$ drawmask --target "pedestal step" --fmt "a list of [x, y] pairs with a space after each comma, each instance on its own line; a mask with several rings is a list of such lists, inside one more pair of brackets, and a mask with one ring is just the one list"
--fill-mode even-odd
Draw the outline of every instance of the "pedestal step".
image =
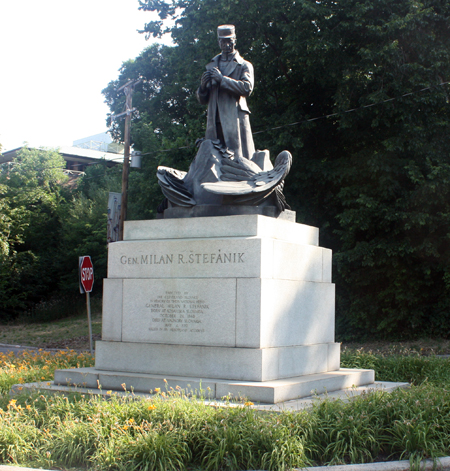
[[322, 373], [339, 370], [340, 362], [340, 343], [328, 343], [313, 345], [304, 345], [262, 349], [187, 345], [175, 345], [151, 343], [97, 341], [95, 369], [102, 371], [120, 371], [130, 373], [160, 375], [168, 377], [215, 378], [219, 380], [263, 382]]
[[374, 370], [346, 369], [341, 369], [337, 371], [262, 382], [221, 380], [204, 378], [193, 378], [178, 376], [167, 376], [151, 374], [133, 373], [97, 370], [93, 368], [80, 368], [76, 369], [56, 370], [54, 384], [62, 385], [121, 391], [125, 390], [148, 393], [160, 387], [161, 391], [179, 388], [183, 389], [187, 392], [213, 399], [221, 399], [226, 396], [233, 398], [240, 398], [244, 397], [253, 402], [273, 404], [294, 399], [370, 384], [374, 382]]

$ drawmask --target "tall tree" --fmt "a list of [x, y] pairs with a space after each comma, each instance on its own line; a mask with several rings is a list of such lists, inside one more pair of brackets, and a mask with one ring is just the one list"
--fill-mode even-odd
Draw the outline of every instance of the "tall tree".
[[8, 316], [20, 309], [26, 309], [47, 295], [54, 285], [53, 270], [57, 252], [61, 228], [59, 213], [60, 206], [65, 201], [62, 191], [62, 184], [67, 177], [63, 174], [64, 160], [58, 152], [23, 148], [11, 164], [3, 164], [0, 176], [0, 184], [2, 212], [1, 242], [0, 293], [0, 308], [4, 317]]
[[[148, 23], [142, 31], [156, 37], [170, 33], [175, 47], [151, 46], [135, 60], [124, 64], [119, 79], [104, 90], [112, 111], [121, 112], [121, 99], [114, 90], [128, 79], [142, 76], [145, 80], [135, 102], [139, 112], [133, 120], [135, 147], [151, 152], [157, 159], [144, 161], [148, 178], [158, 162], [186, 169], [195, 151], [188, 149], [157, 154], [159, 150], [190, 145], [204, 133], [204, 109], [196, 102], [195, 93], [204, 66], [217, 51], [216, 27], [220, 24], [230, 23], [236, 25], [238, 48], [255, 67], [256, 85], [249, 102], [256, 147], [270, 149], [273, 156], [285, 148], [293, 152], [294, 164], [286, 183], [286, 195], [300, 222], [319, 226], [323, 245], [331, 247], [335, 252], [339, 331], [342, 337], [360, 335], [396, 336], [423, 333], [449, 335], [450, 302], [448, 260], [450, 225], [449, 188], [450, 110], [448, 100], [450, 73], [450, 4], [443, 0], [403, 1], [375, 0], [243, 0], [239, 2], [224, 0], [139, 0], [141, 9], [159, 12], [160, 21]], [[175, 20], [166, 26], [165, 19]]]
[[33, 149], [23, 148], [12, 162], [0, 166], [0, 321], [12, 319], [23, 313], [36, 313], [36, 305], [40, 306], [39, 312], [47, 319], [71, 315], [70, 307], [76, 312], [76, 305], [73, 301], [80, 298], [78, 288], [78, 256], [90, 255], [94, 262], [97, 281], [94, 286], [94, 294], [102, 291], [101, 279], [106, 276], [107, 254], [107, 207], [109, 191], [121, 191], [121, 170], [119, 166], [109, 169], [104, 161], [88, 167], [84, 175], [78, 179], [76, 187], [66, 185], [67, 178], [64, 174], [65, 160], [56, 150]]

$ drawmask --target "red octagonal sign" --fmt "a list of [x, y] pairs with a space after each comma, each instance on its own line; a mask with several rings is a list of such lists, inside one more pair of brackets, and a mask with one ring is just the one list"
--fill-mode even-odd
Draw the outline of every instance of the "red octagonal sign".
[[94, 279], [94, 274], [93, 265], [90, 256], [80, 257], [80, 281], [83, 288], [85, 292], [91, 292], [93, 287]]

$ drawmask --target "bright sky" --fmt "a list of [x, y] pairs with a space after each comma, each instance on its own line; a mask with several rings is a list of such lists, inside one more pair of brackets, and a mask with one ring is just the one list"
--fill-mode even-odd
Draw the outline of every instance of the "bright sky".
[[100, 91], [112, 80], [117, 79], [122, 62], [135, 57], [150, 44], [136, 29], [143, 29], [144, 24], [156, 18], [153, 13], [138, 11], [138, 0], [5, 0], [0, 3], [0, 142], [4, 151], [20, 147], [25, 141], [31, 146], [55, 147], [69, 145], [76, 140], [106, 131], [106, 116], [109, 110]]

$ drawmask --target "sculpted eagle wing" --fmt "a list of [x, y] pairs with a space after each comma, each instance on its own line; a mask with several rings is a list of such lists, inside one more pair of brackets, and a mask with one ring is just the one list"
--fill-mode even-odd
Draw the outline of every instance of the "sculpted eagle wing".
[[159, 166], [157, 170], [157, 174], [158, 182], [165, 197], [171, 202], [179, 206], [188, 207], [194, 206], [196, 202], [193, 196], [184, 183], [184, 177], [188, 173], [167, 167]]
[[274, 168], [268, 171], [262, 171], [257, 165], [250, 161], [238, 161], [226, 160], [222, 163], [220, 181], [212, 183], [203, 183], [202, 185], [207, 191], [218, 194], [229, 195], [236, 196], [232, 200], [238, 204], [244, 204], [244, 203], [256, 205], [263, 201], [275, 191], [277, 206], [282, 210], [289, 208], [282, 192], [284, 179], [290, 170], [292, 163], [292, 155], [287, 151], [283, 151], [277, 156]]
[[246, 181], [254, 178], [257, 174], [261, 172], [261, 168], [257, 164], [250, 160], [246, 159], [236, 160], [232, 160], [226, 158], [222, 160], [221, 169], [221, 173], [220, 180], [232, 182], [233, 181]]

